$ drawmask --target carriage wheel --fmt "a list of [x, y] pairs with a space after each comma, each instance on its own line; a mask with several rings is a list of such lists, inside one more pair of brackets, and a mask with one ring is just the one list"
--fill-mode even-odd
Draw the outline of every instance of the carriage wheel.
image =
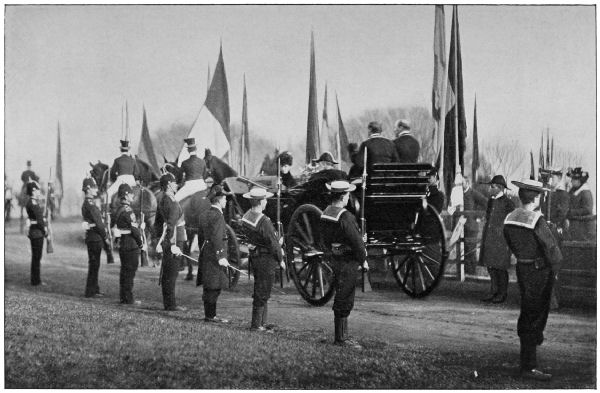
[[330, 261], [325, 257], [318, 230], [319, 222], [322, 211], [315, 206], [306, 204], [299, 207], [292, 215], [286, 236], [286, 254], [288, 267], [295, 285], [301, 296], [311, 305], [320, 306], [324, 305], [330, 300], [334, 293], [333, 280], [333, 272]]
[[433, 206], [428, 205], [419, 215], [413, 231], [409, 238], [415, 243], [412, 250], [392, 258], [392, 271], [399, 285], [405, 293], [414, 298], [425, 297], [437, 286], [444, 272], [444, 267], [448, 256], [443, 221]]
[[[239, 269], [241, 264], [241, 259], [239, 249], [239, 245], [238, 240], [234, 231], [228, 224], [226, 227], [228, 238], [228, 260], [231, 265], [237, 269]], [[237, 285], [240, 276], [240, 272], [228, 268], [227, 270], [229, 289], [233, 289]]]

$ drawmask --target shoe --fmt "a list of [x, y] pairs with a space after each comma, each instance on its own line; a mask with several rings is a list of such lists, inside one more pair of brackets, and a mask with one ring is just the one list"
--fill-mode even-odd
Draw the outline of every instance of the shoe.
[[548, 373], [545, 373], [537, 369], [532, 369], [530, 370], [523, 370], [521, 373], [521, 377], [540, 381], [549, 381], [552, 377], [552, 375]]
[[259, 326], [257, 327], [251, 327], [250, 330], [253, 331], [265, 332], [268, 330], [263, 326]]
[[502, 296], [495, 296], [491, 299], [491, 303], [498, 304], [505, 302], [505, 301], [507, 297], [506, 295]]
[[334, 341], [334, 345], [339, 346], [350, 348], [358, 350], [362, 350], [363, 348], [357, 341], [350, 339], [346, 339], [344, 340], [338, 341]]
[[495, 297], [497, 295], [493, 294], [491, 295], [490, 295], [486, 297], [481, 299], [481, 301], [487, 303], [492, 302], [492, 301]]
[[187, 308], [182, 306], [177, 306], [173, 308], [167, 308], [164, 310], [169, 311], [187, 311]]
[[89, 295], [85, 295], [86, 298], [102, 298], [106, 296], [102, 293], [97, 293], [95, 294]]
[[216, 317], [208, 318], [210, 317], [205, 317], [204, 320], [205, 322], [222, 323], [229, 323], [229, 320], [225, 319], [215, 316]]

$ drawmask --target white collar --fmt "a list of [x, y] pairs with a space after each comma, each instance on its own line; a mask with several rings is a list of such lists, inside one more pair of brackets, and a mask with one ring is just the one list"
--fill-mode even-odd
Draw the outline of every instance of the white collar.
[[504, 191], [499, 192], [497, 195], [490, 197], [493, 199], [497, 199], [505, 195]]
[[412, 134], [410, 130], [406, 130], [401, 132], [398, 134], [398, 138], [399, 137], [407, 135], [412, 136]]
[[211, 207], [217, 209], [222, 215], [223, 211], [222, 213], [222, 209], [221, 207], [217, 205], [211, 204]]

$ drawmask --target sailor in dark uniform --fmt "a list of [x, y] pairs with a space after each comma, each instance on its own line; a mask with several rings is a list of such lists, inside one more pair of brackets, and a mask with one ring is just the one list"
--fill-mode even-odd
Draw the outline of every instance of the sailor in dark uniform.
[[404, 163], [417, 163], [419, 155], [420, 149], [419, 143], [410, 130], [410, 122], [406, 119], [400, 119], [395, 123], [397, 138], [393, 141], [399, 158], [399, 162]]
[[324, 211], [320, 218], [320, 230], [323, 240], [323, 245], [330, 254], [333, 265], [335, 295], [333, 304], [335, 333], [335, 344], [352, 347], [358, 349], [362, 348], [360, 344], [348, 338], [348, 328], [347, 319], [354, 305], [355, 287], [357, 270], [361, 264], [366, 263], [366, 250], [355, 217], [344, 208], [348, 203], [349, 193], [357, 187], [343, 180], [337, 180], [326, 185], [331, 194], [331, 203]]
[[157, 253], [163, 253], [161, 269], [161, 278], [160, 283], [162, 287], [163, 302], [165, 310], [170, 311], [185, 311], [186, 309], [176, 304], [175, 291], [176, 281], [181, 263], [180, 259], [182, 254], [181, 247], [183, 247], [185, 242], [185, 231], [183, 217], [183, 210], [176, 200], [175, 195], [177, 188], [176, 179], [172, 174], [167, 172], [160, 179], [160, 185], [165, 194], [160, 202], [158, 209], [164, 221], [162, 228], [156, 228], [156, 233], [161, 233], [162, 244], [157, 245]]
[[227, 323], [230, 321], [216, 316], [217, 300], [222, 288], [227, 286], [227, 278], [223, 269], [229, 266], [228, 258], [228, 249], [226, 225], [223, 214], [223, 210], [226, 206], [226, 194], [220, 185], [216, 184], [211, 189], [207, 197], [211, 203], [211, 206], [201, 221], [204, 243], [201, 254], [202, 266], [203, 293], [202, 297], [204, 305], [205, 319], [206, 322], [214, 322]]
[[369, 138], [360, 145], [357, 157], [357, 163], [362, 168], [364, 164], [364, 160], [365, 150], [367, 153], [367, 168], [369, 169], [373, 163], [379, 163], [398, 162], [399, 158], [394, 143], [390, 140], [382, 135], [382, 127], [380, 123], [375, 121], [373, 121], [368, 124], [368, 129], [370, 133]]
[[542, 344], [544, 337], [543, 333], [549, 313], [551, 291], [562, 261], [562, 255], [558, 244], [542, 214], [538, 209], [540, 201], [540, 195], [544, 190], [541, 182], [527, 179], [520, 182], [511, 182], [519, 188], [519, 197], [523, 206], [514, 210], [505, 217], [503, 233], [507, 243], [517, 260], [516, 272], [521, 294], [521, 310], [518, 320], [517, 329], [521, 344], [520, 357], [521, 373], [523, 377], [539, 380], [549, 380], [552, 376], [537, 369], [536, 352], [536, 347]]
[[88, 272], [85, 293], [85, 297], [102, 297], [104, 296], [100, 291], [98, 283], [98, 274], [100, 266], [100, 258], [102, 249], [108, 242], [107, 234], [103, 220], [99, 209], [94, 201], [99, 190], [94, 178], [90, 177], [83, 180], [82, 190], [85, 192], [85, 198], [82, 207], [83, 226], [86, 231], [85, 241], [87, 246], [88, 254]]
[[197, 156], [197, 148], [195, 142], [195, 138], [188, 138], [184, 140], [187, 145], [187, 149], [189, 153], [189, 158], [183, 161], [181, 165], [181, 170], [184, 176], [185, 184], [177, 192], [175, 196], [176, 201], [179, 202], [185, 198], [199, 191], [206, 190], [207, 186], [204, 180], [208, 177], [208, 172], [205, 161]]
[[242, 219], [242, 226], [251, 246], [250, 256], [255, 278], [254, 287], [252, 315], [251, 330], [263, 331], [272, 329], [273, 325], [267, 324], [267, 302], [270, 297], [272, 285], [274, 280], [274, 272], [278, 265], [284, 270], [286, 266], [283, 257], [283, 252], [276, 235], [274, 227], [270, 219], [262, 213], [267, 205], [267, 198], [274, 195], [262, 188], [256, 187], [243, 195], [244, 198], [249, 199], [251, 208], [245, 213]]
[[107, 189], [108, 200], [110, 201], [115, 192], [116, 192], [121, 184], [127, 184], [131, 187], [136, 187], [135, 179], [139, 174], [139, 170], [135, 159], [128, 153], [129, 149], [129, 140], [121, 140], [120, 150], [122, 154], [114, 160], [113, 164], [110, 170], [110, 180], [114, 183]]
[[133, 193], [131, 187], [127, 184], [120, 184], [118, 191], [118, 195], [120, 199], [120, 205], [117, 210], [113, 221], [121, 234], [119, 253], [121, 263], [120, 268], [120, 302], [124, 304], [132, 304], [138, 305], [142, 302], [134, 299], [132, 291], [133, 289], [134, 279], [139, 263], [142, 245], [142, 239], [140, 229], [137, 224], [135, 215], [130, 206], [133, 199]]
[[43, 207], [39, 205], [38, 201], [41, 196], [40, 186], [36, 181], [32, 181], [26, 184], [26, 192], [29, 197], [26, 207], [26, 211], [29, 221], [29, 227], [28, 236], [30, 240], [32, 253], [31, 264], [31, 285], [36, 286], [42, 284], [41, 277], [41, 259], [43, 251], [44, 239], [47, 235], [46, 220], [44, 216], [44, 211]]
[[297, 182], [294, 178], [290, 171], [291, 167], [293, 163], [293, 157], [290, 152], [284, 151], [279, 155], [280, 165], [280, 173], [282, 185], [284, 186], [284, 190], [297, 186]]

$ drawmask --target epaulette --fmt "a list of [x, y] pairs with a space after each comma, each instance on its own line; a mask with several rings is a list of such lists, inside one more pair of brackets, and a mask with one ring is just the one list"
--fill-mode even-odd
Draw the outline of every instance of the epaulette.
[[535, 211], [526, 210], [522, 208], [518, 208], [509, 213], [505, 219], [504, 224], [507, 225], [512, 225], [524, 227], [530, 229], [534, 229], [539, 219], [543, 216], [541, 212]]
[[249, 211], [242, 217], [242, 221], [246, 223], [254, 228], [256, 228], [260, 221], [264, 215], [264, 214], [260, 213], [256, 213], [251, 211]]
[[341, 216], [346, 210], [345, 208], [335, 207], [337, 206], [329, 205], [324, 211], [321, 216], [321, 220], [322, 219], [334, 222], [338, 222]]

